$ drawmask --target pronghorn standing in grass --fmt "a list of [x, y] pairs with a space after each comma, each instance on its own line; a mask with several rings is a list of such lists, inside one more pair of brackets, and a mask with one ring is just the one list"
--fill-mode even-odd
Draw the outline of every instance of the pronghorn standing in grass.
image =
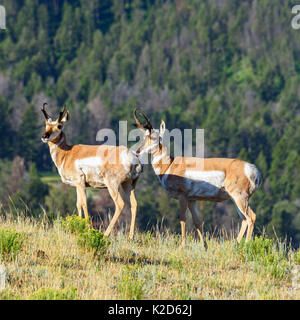
[[202, 200], [217, 202], [221, 202], [228, 199], [232, 199], [242, 220], [241, 229], [236, 240], [240, 242], [247, 228], [246, 242], [250, 240], [252, 234], [256, 218], [255, 214], [249, 205], [249, 198], [259, 186], [261, 183], [261, 176], [259, 170], [254, 165], [238, 159], [218, 158], [211, 158], [205, 159], [193, 157], [179, 157], [171, 158], [168, 154], [167, 147], [162, 144], [162, 141], [166, 128], [164, 121], [162, 121], [159, 130], [154, 130], [147, 116], [141, 113], [147, 123], [142, 125], [137, 116], [137, 110], [135, 110], [134, 115], [137, 127], [144, 132], [144, 139], [136, 152], [139, 154], [148, 153], [152, 155], [152, 166], [162, 185], [170, 197], [179, 199], [180, 207], [180, 218], [182, 237], [182, 245], [185, 246], [185, 232], [186, 212], [188, 207], [190, 211], [196, 228], [202, 243], [203, 239], [200, 229], [200, 222], [197, 201]]
[[61, 111], [57, 120], [53, 121], [45, 109], [46, 104], [45, 102], [42, 109], [46, 122], [46, 128], [42, 138], [43, 143], [48, 143], [52, 159], [56, 166], [63, 182], [76, 187], [77, 193], [77, 210], [80, 217], [83, 209], [85, 217], [88, 218], [88, 213], [85, 187], [103, 188], [107, 188], [115, 204], [115, 213], [105, 233], [108, 236], [112, 230], [122, 211], [127, 202], [131, 207], [131, 223], [129, 235], [129, 239], [133, 238], [135, 221], [137, 209], [137, 204], [134, 192], [137, 180], [142, 170], [142, 166], [137, 156], [124, 146], [116, 146], [100, 145], [96, 146], [84, 145], [75, 145], [71, 146], [67, 145], [66, 136], [63, 131], [63, 126], [69, 119], [69, 113], [65, 108]]

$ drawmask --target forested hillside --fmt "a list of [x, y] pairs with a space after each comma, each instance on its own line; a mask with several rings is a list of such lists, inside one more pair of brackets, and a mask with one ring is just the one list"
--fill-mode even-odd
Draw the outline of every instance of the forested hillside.
[[[72, 213], [75, 209], [75, 190], [55, 184], [47, 184], [40, 176], [54, 170], [47, 146], [40, 141], [43, 130], [43, 119], [40, 109], [43, 102], [48, 102], [50, 111], [55, 115], [65, 102], [70, 110], [71, 119], [66, 130], [69, 143], [95, 144], [97, 130], [106, 127], [118, 129], [118, 120], [128, 120], [130, 130], [134, 106], [141, 106], [157, 127], [163, 118], [169, 128], [205, 128], [205, 157], [238, 157], [256, 164], [263, 176], [263, 185], [251, 198], [251, 206], [257, 214], [256, 233], [266, 232], [271, 236], [293, 238], [294, 245], [299, 245], [300, 235], [300, 31], [291, 28], [293, 2], [285, 0], [179, 0], [175, 1], [155, 0], [141, 1], [121, 0], [1, 0], [7, 11], [7, 30], [0, 30], [0, 197], [4, 210], [22, 208], [35, 215], [42, 214], [41, 205], [50, 215]], [[178, 203], [174, 200], [170, 201], [157, 182], [151, 169], [147, 167], [137, 186], [137, 197], [139, 204], [138, 221], [140, 229], [151, 228], [162, 221], [173, 230], [179, 230]], [[228, 230], [240, 221], [233, 206], [230, 201], [222, 204], [201, 203], [204, 231], [226, 226]], [[108, 209], [113, 207], [106, 193], [102, 191], [90, 198], [90, 210], [105, 219]]]

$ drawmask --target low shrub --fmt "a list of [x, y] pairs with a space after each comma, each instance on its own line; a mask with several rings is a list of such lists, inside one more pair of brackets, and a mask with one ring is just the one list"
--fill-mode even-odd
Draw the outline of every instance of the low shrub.
[[60, 218], [58, 221], [59, 225], [60, 223], [61, 225], [65, 231], [70, 232], [73, 234], [78, 235], [85, 232], [89, 229], [91, 225], [89, 219], [90, 218], [82, 218], [78, 216], [74, 215], [70, 216], [65, 217], [67, 218]]
[[21, 249], [24, 241], [25, 239], [25, 234], [16, 231], [11, 229], [1, 228], [0, 229], [0, 256], [1, 256], [3, 260], [14, 260]]
[[88, 229], [78, 235], [78, 239], [77, 241], [78, 245], [84, 248], [92, 249], [94, 253], [94, 256], [99, 256], [105, 254], [110, 244], [110, 243], [105, 235], [97, 230], [93, 229]]
[[254, 263], [253, 266], [255, 270], [259, 272], [264, 271], [272, 276], [277, 279], [281, 279], [288, 274], [289, 269], [286, 251], [281, 247], [278, 246], [275, 240], [267, 238], [261, 237], [255, 237], [254, 239], [248, 242], [242, 241], [238, 246], [238, 252], [244, 263], [249, 261]]

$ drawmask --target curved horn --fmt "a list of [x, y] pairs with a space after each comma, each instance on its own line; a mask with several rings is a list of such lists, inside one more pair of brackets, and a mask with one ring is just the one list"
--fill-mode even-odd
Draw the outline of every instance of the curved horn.
[[136, 122], [137, 127], [141, 129], [145, 128], [144, 127], [139, 120], [137, 116], [137, 109], [138, 111], [137, 107], [134, 111], [134, 118]]
[[61, 121], [63, 118], [67, 110], [66, 109], [66, 105], [64, 105], [63, 109], [60, 113], [59, 115], [58, 122], [62, 122]]
[[42, 109], [41, 110], [43, 113], [46, 120], [49, 120], [50, 118], [50, 117], [45, 109], [45, 106], [49, 104], [45, 103], [44, 102]]
[[[134, 117], [138, 128], [146, 129], [147, 131], [147, 128], [150, 132], [153, 128], [153, 127], [150, 122], [149, 120], [143, 113], [140, 109], [136, 108], [134, 112]], [[137, 117], [137, 111], [139, 111], [139, 112], [143, 117], [146, 121], [146, 124], [145, 125], [140, 122]]]
[[147, 129], [151, 131], [153, 128], [153, 127], [149, 120], [144, 114], [144, 113], [141, 112], [142, 117], [143, 116], [147, 123], [145, 127]]

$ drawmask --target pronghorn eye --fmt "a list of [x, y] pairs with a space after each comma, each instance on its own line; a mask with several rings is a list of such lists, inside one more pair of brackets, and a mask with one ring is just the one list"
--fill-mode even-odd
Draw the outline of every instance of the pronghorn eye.
[[58, 125], [57, 127], [58, 129], [62, 129], [62, 125]]

